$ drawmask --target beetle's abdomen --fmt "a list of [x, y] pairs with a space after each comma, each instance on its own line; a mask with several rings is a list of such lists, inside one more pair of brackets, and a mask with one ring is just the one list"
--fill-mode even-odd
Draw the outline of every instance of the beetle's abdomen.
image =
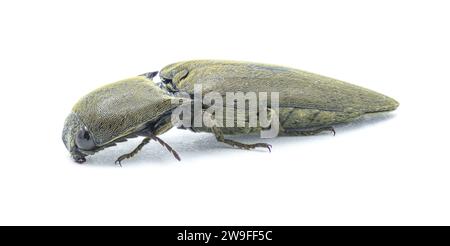
[[337, 124], [346, 123], [356, 119], [362, 115], [361, 113], [357, 112], [349, 112], [329, 111], [325, 111], [314, 109], [285, 108], [284, 108], [279, 109], [280, 135], [290, 135], [288, 132], [293, 129], [299, 130], [306, 129], [313, 129], [332, 126]]
[[292, 68], [255, 63], [224, 61], [212, 61], [205, 60], [182, 62], [168, 66], [161, 71], [164, 77], [184, 70], [184, 76], [188, 70], [188, 74], [179, 81], [175, 75], [173, 82], [179, 89], [192, 95], [195, 84], [201, 84], [204, 94], [210, 92], [218, 92], [222, 94], [229, 92], [265, 92], [269, 93], [274, 92], [279, 93], [280, 106], [304, 109], [314, 109], [326, 111], [370, 113], [395, 110], [399, 104], [394, 100], [380, 93], [335, 79], [320, 75]]
[[[285, 108], [279, 108], [279, 136], [288, 135], [295, 135], [291, 130], [305, 130], [314, 129], [331, 126], [338, 124], [347, 123], [352, 121], [363, 115], [363, 114], [356, 112], [343, 112], [325, 111], [313, 109]], [[248, 120], [245, 127], [237, 127], [236, 125], [233, 127], [221, 127], [221, 131], [226, 135], [240, 135], [257, 134], [261, 132], [261, 127], [248, 127]], [[192, 130], [196, 132], [211, 132], [211, 129], [207, 127], [193, 127]], [[219, 118], [223, 121], [222, 126], [226, 125], [225, 118]]]

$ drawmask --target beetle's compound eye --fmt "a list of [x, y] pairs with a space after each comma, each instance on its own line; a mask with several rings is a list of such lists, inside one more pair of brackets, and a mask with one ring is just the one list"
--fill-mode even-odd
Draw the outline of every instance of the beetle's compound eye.
[[75, 142], [78, 147], [83, 150], [91, 150], [95, 148], [96, 146], [93, 139], [88, 130], [84, 127], [83, 128], [79, 130], [75, 139]]

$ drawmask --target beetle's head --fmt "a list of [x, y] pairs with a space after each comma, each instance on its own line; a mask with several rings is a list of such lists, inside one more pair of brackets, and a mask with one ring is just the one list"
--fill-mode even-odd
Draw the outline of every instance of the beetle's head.
[[143, 130], [151, 131], [155, 135], [160, 134], [166, 130], [170, 129], [167, 121], [161, 122], [176, 106], [171, 100], [172, 98], [149, 79], [144, 76], [138, 76], [107, 85], [91, 92], [79, 100], [73, 108], [72, 111], [66, 119], [62, 135], [63, 142], [75, 161], [79, 163], [84, 163], [86, 155], [91, 155], [107, 147], [113, 146], [117, 142], [123, 141], [127, 138], [136, 136]]
[[66, 119], [63, 130], [62, 138], [65, 145], [68, 150], [75, 161], [79, 163], [82, 163], [86, 161], [85, 156], [87, 156], [96, 146], [91, 135], [89, 131], [86, 127], [80, 120], [76, 114], [72, 112]]

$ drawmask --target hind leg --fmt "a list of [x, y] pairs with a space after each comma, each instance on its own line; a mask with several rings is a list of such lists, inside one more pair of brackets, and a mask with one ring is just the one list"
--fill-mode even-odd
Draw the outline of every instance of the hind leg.
[[233, 134], [237, 135], [240, 133], [250, 133], [252, 129], [243, 127], [241, 129], [233, 127], [229, 128], [223, 127], [217, 127], [217, 119], [213, 119], [210, 113], [206, 111], [202, 113], [206, 116], [204, 119], [209, 127], [206, 126], [201, 128], [196, 128], [197, 130], [202, 131], [208, 131], [213, 133], [217, 141], [227, 144], [231, 146], [246, 150], [258, 148], [267, 148], [270, 152], [272, 145], [265, 143], [258, 143], [248, 144], [225, 138], [224, 134]]
[[298, 129], [292, 128], [284, 129], [284, 132], [283, 130], [282, 135], [289, 136], [309, 136], [316, 135], [320, 133], [325, 131], [329, 131], [333, 133], [334, 136], [336, 133], [333, 127], [329, 126], [327, 127], [323, 127], [312, 129]]
[[254, 149], [259, 147], [264, 148], [266, 148], [271, 152], [272, 145], [265, 143], [261, 143], [247, 144], [236, 141], [230, 139], [226, 139], [220, 129], [221, 128], [213, 127], [212, 126], [211, 130], [214, 134], [218, 142], [222, 142], [229, 145], [242, 149], [247, 149], [245, 150]]

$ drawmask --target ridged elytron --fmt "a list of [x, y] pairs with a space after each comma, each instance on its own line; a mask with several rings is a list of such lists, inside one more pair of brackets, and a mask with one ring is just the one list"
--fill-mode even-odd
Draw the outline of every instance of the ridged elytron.
[[[227, 92], [279, 92], [279, 136], [315, 135], [323, 131], [334, 131], [333, 125], [350, 122], [364, 115], [395, 110], [399, 104], [394, 99], [370, 90], [338, 80], [304, 71], [280, 66], [243, 62], [211, 60], [198, 60], [174, 63], [163, 68], [159, 73], [162, 82], [156, 83], [152, 80], [159, 72], [148, 73], [106, 85], [89, 93], [77, 102], [65, 122], [62, 137], [64, 143], [74, 160], [79, 163], [86, 162], [85, 157], [130, 138], [144, 135], [142, 142], [132, 152], [118, 157], [116, 164], [136, 154], [146, 144], [153, 140], [163, 145], [180, 161], [180, 158], [176, 151], [157, 136], [172, 128], [171, 113], [178, 105], [172, 102], [181, 93], [193, 96], [195, 84], [202, 84], [203, 93], [214, 91], [223, 94]], [[212, 132], [218, 141], [243, 149], [251, 149], [259, 147], [272, 148], [268, 143], [247, 144], [227, 139], [223, 135], [244, 134], [252, 134], [261, 131], [261, 127], [191, 127], [194, 132]]]

